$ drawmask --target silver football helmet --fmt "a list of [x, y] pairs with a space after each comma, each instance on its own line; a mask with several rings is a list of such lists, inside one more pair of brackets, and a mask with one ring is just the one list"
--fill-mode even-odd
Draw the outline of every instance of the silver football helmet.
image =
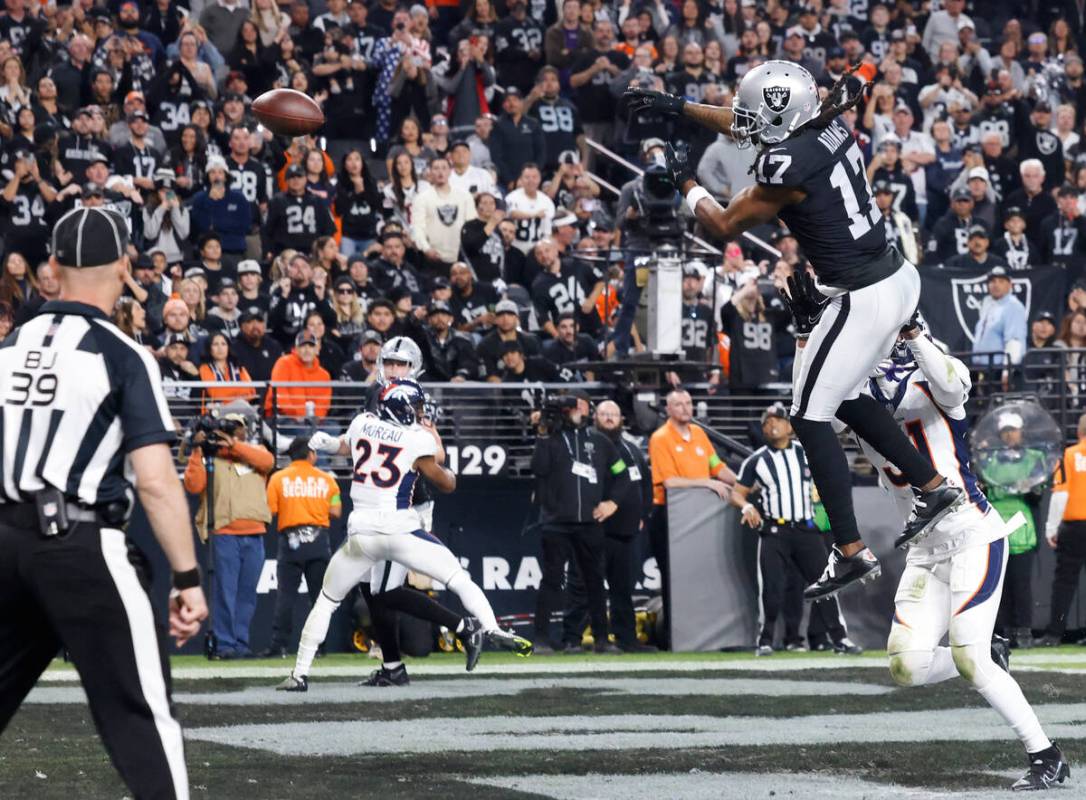
[[382, 347], [378, 358], [377, 367], [378, 380], [383, 384], [387, 384], [393, 379], [385, 374], [385, 361], [399, 362], [408, 364], [408, 373], [394, 377], [417, 380], [422, 366], [422, 354], [417, 344], [409, 338], [404, 336], [390, 338]]
[[731, 128], [732, 136], [740, 147], [746, 147], [758, 142], [768, 145], [779, 143], [816, 117], [819, 112], [820, 100], [814, 78], [806, 69], [792, 62], [773, 60], [766, 62], [751, 70], [743, 77], [733, 100], [732, 108], [734, 116]]

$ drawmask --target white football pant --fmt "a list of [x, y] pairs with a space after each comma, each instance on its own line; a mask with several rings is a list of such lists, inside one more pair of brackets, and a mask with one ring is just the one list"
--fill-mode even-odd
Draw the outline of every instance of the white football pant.
[[[375, 563], [371, 570], [368, 581], [371, 593], [376, 594], [391, 591], [405, 584], [408, 573], [407, 568], [400, 564], [383, 560]], [[413, 511], [417, 512], [422, 530], [429, 532], [433, 532], [433, 519], [434, 501], [429, 501], [413, 507]]]
[[354, 586], [366, 579], [375, 563], [381, 560], [390, 561], [440, 582], [457, 595], [467, 612], [478, 619], [485, 631], [497, 630], [498, 626], [494, 613], [484, 593], [472, 580], [449, 549], [431, 534], [419, 529], [412, 533], [377, 533], [366, 531], [351, 533], [332, 557], [327, 569], [321, 591], [308, 616], [302, 631], [294, 674], [298, 676], [307, 676], [317, 649], [326, 637], [332, 614]]
[[857, 290], [847, 291], [819, 286], [830, 298], [804, 349], [796, 356], [800, 361], [793, 370], [794, 382], [791, 415], [814, 421], [832, 421], [843, 401], [856, 398], [879, 361], [888, 358], [902, 326], [911, 318], [919, 302], [921, 281], [916, 267], [907, 260], [895, 273], [872, 285]]
[[[934, 559], [916, 550], [911, 550], [895, 596], [895, 615], [887, 646], [891, 676], [899, 686], [918, 686], [940, 682], [959, 675], [969, 682], [1005, 720], [1025, 746], [1028, 753], [1044, 750], [1050, 745], [1033, 710], [1015, 680], [991, 660], [991, 639], [1000, 601], [1008, 550], [1007, 540], [1003, 538], [990, 543], [970, 547], [944, 558]], [[938, 646], [947, 633], [950, 647]]]

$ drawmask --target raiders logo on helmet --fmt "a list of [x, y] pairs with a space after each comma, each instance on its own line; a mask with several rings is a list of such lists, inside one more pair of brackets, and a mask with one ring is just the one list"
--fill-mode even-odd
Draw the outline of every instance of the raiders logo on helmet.
[[789, 88], [780, 86], [764, 87], [762, 93], [767, 108], [774, 113], [779, 113], [784, 111], [788, 107], [791, 92]]
[[454, 205], [447, 205], [443, 206], [438, 206], [436, 209], [439, 220], [446, 226], [450, 226], [454, 224], [458, 216], [458, 207]]

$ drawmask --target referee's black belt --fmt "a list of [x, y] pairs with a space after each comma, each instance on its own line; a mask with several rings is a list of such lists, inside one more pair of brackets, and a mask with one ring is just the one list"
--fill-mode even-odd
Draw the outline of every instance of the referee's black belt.
[[811, 528], [815, 527], [814, 521], [810, 519], [800, 520], [787, 520], [783, 518], [769, 518], [765, 521], [770, 524], [782, 527]]
[[[93, 507], [69, 501], [66, 505], [67, 517], [70, 522], [91, 522], [106, 526], [116, 527], [125, 523], [128, 517], [123, 504], [117, 504], [120, 508], [116, 510], [109, 507]], [[22, 503], [0, 503], [0, 523], [17, 528], [38, 528], [39, 522], [37, 507], [33, 501]]]

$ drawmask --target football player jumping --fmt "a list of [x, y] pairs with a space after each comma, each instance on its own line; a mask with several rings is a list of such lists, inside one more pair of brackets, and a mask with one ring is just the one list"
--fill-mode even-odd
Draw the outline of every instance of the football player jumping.
[[442, 442], [436, 431], [418, 424], [417, 410], [424, 404], [423, 390], [416, 382], [397, 378], [380, 391], [377, 414], [363, 413], [356, 416], [343, 436], [337, 438], [318, 431], [309, 442], [313, 449], [335, 455], [350, 455], [356, 460], [351, 495], [353, 507], [347, 523], [347, 538], [329, 562], [320, 594], [303, 627], [295, 668], [277, 688], [286, 691], [307, 691], [309, 670], [317, 649], [326, 636], [332, 614], [353, 587], [369, 575], [376, 561], [393, 561], [440, 582], [457, 595], [470, 614], [470, 629], [458, 634], [466, 647], [482, 649], [480, 632], [493, 643], [522, 655], [531, 654], [531, 642], [499, 627], [488, 599], [444, 544], [420, 527], [420, 516], [412, 506], [412, 491], [419, 477], [425, 477], [438, 490], [449, 494], [455, 487], [455, 475], [437, 462]]
[[[890, 359], [880, 363], [864, 392], [886, 407], [925, 459], [963, 485], [969, 500], [939, 521], [923, 540], [907, 542], [902, 535], [895, 544], [910, 549], [895, 598], [895, 612], [887, 647], [891, 677], [900, 686], [924, 686], [960, 675], [972, 685], [1011, 727], [1028, 752], [1029, 770], [1011, 787], [1015, 790], [1041, 790], [1063, 782], [1071, 773], [1060, 749], [1047, 738], [1031, 706], [1008, 670], [1009, 650], [1006, 639], [991, 637], [999, 607], [1008, 553], [1007, 536], [1025, 521], [1018, 515], [1005, 524], [980, 489], [970, 463], [965, 405], [971, 386], [968, 368], [958, 359], [945, 355], [924, 332], [915, 317], [903, 330]], [[910, 512], [913, 498], [907, 483], [861, 436], [859, 443], [904, 517]], [[948, 635], [949, 647], [939, 646], [944, 635]], [[814, 291], [813, 282], [806, 282], [807, 291]]]
[[835, 542], [825, 573], [804, 592], [807, 599], [827, 597], [856, 582], [876, 577], [881, 567], [863, 542], [855, 518], [847, 460], [830, 422], [836, 417], [859, 433], [900, 470], [917, 495], [904, 535], [908, 540], [920, 539], [946, 514], [965, 500], [964, 491], [951, 485], [915, 450], [880, 403], [859, 391], [878, 362], [887, 353], [919, 304], [920, 280], [917, 269], [888, 244], [883, 218], [873, 199], [859, 145], [839, 116], [861, 98], [864, 82], [846, 75], [821, 102], [812, 74], [792, 62], [768, 61], [745, 74], [730, 109], [687, 102], [681, 97], [643, 89], [629, 88], [625, 95], [629, 108], [681, 115], [736, 140], [740, 146], [760, 146], [754, 167], [756, 183], [737, 194], [725, 210], [696, 181], [684, 153], [666, 148], [671, 174], [699, 223], [721, 239], [730, 239], [755, 226], [780, 217], [795, 237], [813, 267], [821, 293], [829, 298], [813, 326], [795, 374], [791, 415], [794, 428], [808, 454], [809, 465], [831, 523]]

